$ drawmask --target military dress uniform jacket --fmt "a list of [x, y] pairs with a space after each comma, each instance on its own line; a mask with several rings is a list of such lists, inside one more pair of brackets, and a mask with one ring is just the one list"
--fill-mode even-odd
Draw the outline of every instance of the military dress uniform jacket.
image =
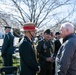
[[75, 34], [71, 34], [69, 35], [63, 39], [63, 43], [64, 42], [61, 46], [59, 50], [55, 61], [56, 63], [56, 70], [55, 75], [76, 75], [76, 35]]
[[39, 63], [41, 67], [50, 68], [51, 62], [47, 62], [46, 59], [47, 57], [51, 57], [52, 49], [50, 41], [47, 41], [43, 39], [44, 40], [39, 41], [38, 45], [37, 46], [37, 56]]
[[39, 69], [38, 68], [38, 63], [36, 61], [35, 55], [32, 42], [25, 36], [22, 44], [20, 45], [19, 50], [20, 56], [21, 66], [21, 70], [20, 75], [36, 75], [36, 73]]
[[6, 54], [13, 54], [15, 49], [13, 45], [14, 45], [14, 37], [10, 32], [7, 34], [5, 34], [4, 42], [3, 43], [1, 52], [3, 52], [1, 53], [5, 55]]

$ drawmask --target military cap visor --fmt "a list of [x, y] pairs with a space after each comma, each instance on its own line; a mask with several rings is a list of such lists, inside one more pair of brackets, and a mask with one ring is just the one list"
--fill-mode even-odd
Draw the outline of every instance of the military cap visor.
[[9, 26], [4, 26], [6, 30], [7, 28], [11, 29], [11, 27]]

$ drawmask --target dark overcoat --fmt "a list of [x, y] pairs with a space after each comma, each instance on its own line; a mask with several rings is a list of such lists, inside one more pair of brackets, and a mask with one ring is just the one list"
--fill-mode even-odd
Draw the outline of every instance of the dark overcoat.
[[39, 69], [38, 68], [38, 63], [36, 61], [35, 55], [32, 42], [25, 36], [22, 44], [20, 45], [19, 50], [20, 56], [21, 66], [21, 70], [20, 75], [36, 75], [36, 73]]
[[14, 45], [14, 37], [10, 32], [6, 34], [5, 35], [3, 43], [1, 53], [2, 51], [2, 55], [4, 62], [4, 66], [12, 66], [12, 54], [13, 54], [15, 49], [13, 43]]

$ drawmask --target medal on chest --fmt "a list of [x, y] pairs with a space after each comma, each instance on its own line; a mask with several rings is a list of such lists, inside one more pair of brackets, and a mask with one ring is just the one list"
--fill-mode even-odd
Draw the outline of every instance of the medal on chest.
[[44, 52], [46, 52], [47, 46], [44, 44], [46, 43], [43, 44]]

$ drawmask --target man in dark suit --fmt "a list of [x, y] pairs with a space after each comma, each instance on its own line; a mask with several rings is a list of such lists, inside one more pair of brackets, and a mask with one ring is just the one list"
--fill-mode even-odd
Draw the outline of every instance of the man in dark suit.
[[56, 57], [58, 51], [61, 45], [60, 39], [61, 37], [59, 32], [56, 32], [55, 35], [55, 39], [56, 39], [54, 43], [55, 43], [55, 46], [54, 57]]
[[[53, 57], [55, 58], [59, 49], [61, 45], [60, 39], [61, 37], [59, 32], [56, 32], [55, 35], [55, 39], [54, 43], [55, 47], [54, 46], [55, 51], [54, 49], [54, 53]], [[53, 75], [55, 75], [55, 61], [53, 64], [53, 72], [52, 70]]]
[[44, 33], [44, 39], [39, 41], [38, 45], [37, 46], [37, 56], [39, 60], [38, 59], [41, 69], [40, 73], [37, 75], [52, 75], [52, 71], [51, 73], [52, 69], [52, 65], [51, 61], [52, 63], [52, 58], [51, 57], [53, 49], [52, 48], [50, 41], [50, 32], [51, 34], [50, 29], [47, 29]]
[[14, 48], [13, 44], [14, 40], [14, 36], [12, 35], [10, 31], [11, 29], [11, 27], [7, 26], [5, 26], [5, 35], [3, 43], [1, 53], [2, 51], [2, 56], [4, 64], [2, 65], [7, 66], [12, 66], [12, 61], [13, 63], [12, 59], [12, 55], [14, 52]]
[[20, 59], [21, 64], [21, 68], [20, 75], [36, 75], [36, 72], [37, 74], [40, 70], [40, 67], [39, 67], [37, 62], [36, 59], [34, 51], [34, 46], [33, 45], [32, 38], [34, 37], [35, 33], [35, 25], [32, 23], [25, 23], [23, 27], [24, 33], [25, 34], [24, 39], [19, 47]]

